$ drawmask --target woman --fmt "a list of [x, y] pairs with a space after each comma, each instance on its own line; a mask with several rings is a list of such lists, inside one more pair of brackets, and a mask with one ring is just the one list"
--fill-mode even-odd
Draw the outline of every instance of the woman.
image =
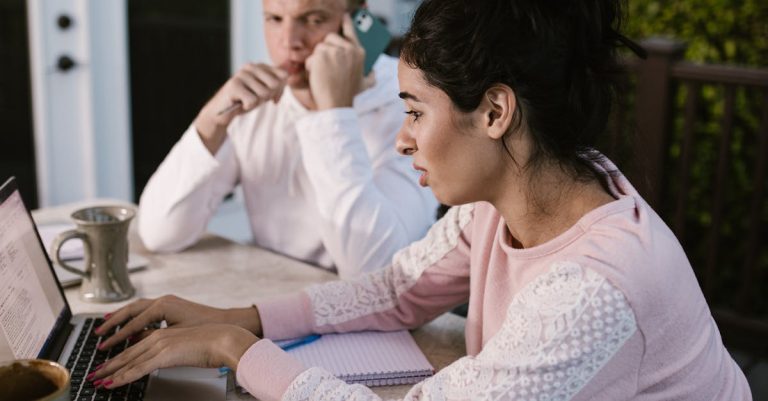
[[409, 111], [398, 138], [398, 150], [412, 157], [422, 185], [429, 186], [441, 202], [455, 206], [422, 240], [397, 253], [389, 268], [354, 281], [314, 286], [298, 294], [259, 303], [255, 307], [222, 311], [170, 297], [154, 301], [139, 301], [115, 312], [102, 327], [103, 332], [130, 319], [124, 329], [103, 344], [106, 348], [162, 318], [171, 328], [155, 331], [92, 374], [99, 386], [116, 387], [161, 367], [184, 364], [236, 368], [238, 381], [259, 399], [375, 399], [368, 388], [348, 385], [319, 368], [307, 369], [268, 340], [337, 331], [413, 329], [468, 299], [467, 355], [411, 389], [407, 399], [631, 399], [742, 400], [751, 398], [744, 376], [726, 351], [684, 252], [672, 233], [611, 162], [592, 148], [596, 139], [605, 129], [613, 92], [607, 76], [615, 70], [615, 46], [629, 41], [618, 34], [620, 1], [517, 1], [425, 0], [416, 12], [411, 30], [405, 37], [399, 69], [400, 94]]

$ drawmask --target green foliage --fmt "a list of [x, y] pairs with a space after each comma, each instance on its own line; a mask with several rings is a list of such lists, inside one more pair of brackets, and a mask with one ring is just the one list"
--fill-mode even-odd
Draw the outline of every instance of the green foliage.
[[[733, 89], [734, 103], [733, 129], [727, 145], [723, 141], [727, 89], [722, 84], [703, 84], [698, 89], [699, 99], [691, 146], [691, 166], [686, 194], [677, 193], [685, 178], [679, 175], [685, 127], [684, 115], [690, 87], [683, 81], [675, 88], [666, 170], [668, 174], [663, 187], [664, 199], [657, 211], [677, 232], [700, 279], [704, 277], [708, 265], [714, 263], [713, 292], [708, 301], [716, 306], [734, 306], [739, 294], [734, 294], [742, 285], [742, 267], [748, 260], [747, 244], [751, 230], [757, 228], [758, 240], [768, 234], [768, 201], [764, 192], [761, 200], [754, 196], [758, 175], [757, 162], [762, 142], [759, 133], [765, 107], [766, 92], [755, 87], [738, 86]], [[624, 35], [639, 40], [653, 36], [666, 36], [684, 41], [687, 45], [684, 60], [698, 63], [738, 65], [764, 69], [768, 64], [768, 0], [694, 0], [673, 2], [650, 0], [631, 0], [628, 4], [629, 15], [624, 27]], [[758, 268], [763, 280], [754, 284], [754, 292], [746, 296], [751, 314], [761, 315], [768, 313], [768, 302], [763, 295], [768, 289], [768, 249], [760, 249], [757, 254]], [[682, 227], [675, 227], [674, 217], [679, 205], [683, 205], [684, 219]], [[719, 174], [724, 174], [725, 186], [721, 191], [714, 191]], [[727, 163], [724, 171], [720, 172], [721, 149], [725, 149]], [[714, 254], [711, 240], [719, 244], [719, 252]], [[756, 220], [750, 216], [754, 207], [760, 212]], [[720, 213], [720, 225], [716, 233], [713, 226]], [[718, 197], [722, 201], [720, 209], [715, 207]], [[685, 197], [680, 204], [679, 196]]]
[[684, 41], [688, 44], [685, 59], [696, 62], [737, 64], [755, 67], [768, 67], [768, 1], [762, 0], [685, 0], [681, 1], [629, 0], [628, 5], [628, 16], [624, 29], [626, 36], [634, 38], [644, 38], [661, 35], [673, 37]]

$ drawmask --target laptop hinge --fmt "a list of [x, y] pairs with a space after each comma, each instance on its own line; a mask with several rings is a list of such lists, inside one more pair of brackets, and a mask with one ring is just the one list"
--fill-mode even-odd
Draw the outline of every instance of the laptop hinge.
[[55, 361], [59, 359], [61, 353], [68, 339], [75, 327], [72, 323], [66, 323], [62, 328], [58, 336], [56, 336], [48, 351], [45, 355], [41, 355], [42, 358]]

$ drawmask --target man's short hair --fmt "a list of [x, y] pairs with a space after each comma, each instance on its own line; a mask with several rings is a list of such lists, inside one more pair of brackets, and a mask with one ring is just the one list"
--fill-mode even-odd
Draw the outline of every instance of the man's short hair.
[[365, 3], [365, 0], [347, 0], [347, 5], [349, 10], [354, 10], [356, 9]]

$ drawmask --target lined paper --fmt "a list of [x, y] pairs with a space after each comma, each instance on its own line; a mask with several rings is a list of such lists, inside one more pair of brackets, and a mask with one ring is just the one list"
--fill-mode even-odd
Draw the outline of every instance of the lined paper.
[[434, 370], [407, 330], [392, 332], [362, 332], [338, 334], [326, 334], [314, 342], [286, 351], [309, 367], [321, 367], [348, 383], [356, 383], [374, 386], [416, 383], [433, 374]]

